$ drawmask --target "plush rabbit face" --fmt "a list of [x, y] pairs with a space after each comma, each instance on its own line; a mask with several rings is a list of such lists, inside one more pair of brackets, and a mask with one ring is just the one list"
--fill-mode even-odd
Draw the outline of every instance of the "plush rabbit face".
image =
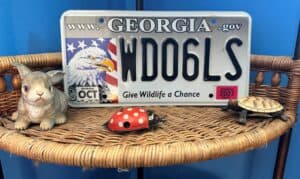
[[39, 71], [31, 72], [31, 70], [25, 66], [19, 63], [15, 63], [12, 65], [16, 66], [19, 72], [20, 76], [22, 80], [22, 90], [21, 88], [23, 100], [27, 103], [36, 106], [42, 106], [50, 103], [53, 102], [54, 95], [54, 91], [53, 85], [57, 84], [59, 82], [63, 79], [63, 72], [56, 70], [50, 71], [46, 73], [40, 72]]
[[52, 84], [50, 78], [47, 74], [40, 72], [32, 72], [32, 73], [27, 76], [27, 74], [25, 77], [22, 82], [22, 93], [24, 100], [28, 103], [32, 105], [43, 105], [47, 104], [51, 102], [53, 97], [53, 89]]

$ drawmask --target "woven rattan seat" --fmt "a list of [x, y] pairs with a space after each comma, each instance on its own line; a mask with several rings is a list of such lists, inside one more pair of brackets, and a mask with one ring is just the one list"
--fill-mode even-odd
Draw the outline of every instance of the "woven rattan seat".
[[[147, 107], [162, 116], [166, 116], [166, 122], [154, 130], [117, 134], [108, 131], [103, 125], [117, 108], [69, 108], [68, 113], [68, 123], [56, 127], [49, 131], [41, 131], [38, 125], [32, 125], [29, 129], [22, 131], [13, 130], [13, 123], [8, 117], [16, 108], [16, 104], [20, 95], [17, 85], [13, 91], [1, 91], [0, 96], [0, 148], [15, 154], [24, 156], [35, 160], [86, 167], [103, 167], [126, 168], [152, 166], [162, 166], [206, 160], [241, 152], [262, 146], [281, 135], [294, 124], [296, 117], [296, 110], [299, 97], [300, 85], [300, 61], [293, 61], [289, 58], [285, 57], [259, 56], [252, 56], [251, 63], [252, 69], [257, 71], [255, 83], [250, 86], [251, 95], [267, 96], [280, 101], [285, 107], [285, 114], [291, 118], [287, 123], [278, 119], [270, 120], [250, 119], [246, 125], [241, 125], [236, 122], [237, 115], [223, 111], [217, 107], [200, 107], [160, 106]], [[0, 76], [6, 74], [13, 74], [13, 80], [17, 71], [10, 66], [11, 61], [19, 61], [35, 68], [51, 67], [60, 66], [61, 58], [59, 53], [43, 54], [12, 57], [1, 57], [0, 62]], [[286, 73], [289, 80], [287, 87], [279, 87], [282, 73]], [[270, 71], [274, 74], [270, 77], [271, 85], [263, 85], [265, 71]]]

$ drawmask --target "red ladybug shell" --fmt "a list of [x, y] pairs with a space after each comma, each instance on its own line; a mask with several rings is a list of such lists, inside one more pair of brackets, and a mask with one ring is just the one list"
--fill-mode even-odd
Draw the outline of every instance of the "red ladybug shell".
[[126, 131], [131, 131], [143, 129], [148, 129], [149, 127], [148, 115], [147, 111], [141, 108], [135, 107], [132, 107], [128, 108], [123, 108], [123, 110], [117, 112], [112, 115], [111, 119], [109, 119], [107, 127], [112, 131], [121, 131], [119, 132]]

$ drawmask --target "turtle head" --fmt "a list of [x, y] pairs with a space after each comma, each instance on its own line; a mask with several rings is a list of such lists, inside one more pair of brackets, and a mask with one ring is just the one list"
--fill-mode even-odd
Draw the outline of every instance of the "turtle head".
[[237, 107], [238, 105], [238, 100], [234, 99], [230, 99], [228, 102], [228, 106]]
[[230, 99], [228, 102], [227, 108], [230, 109], [235, 110], [239, 109], [238, 102], [238, 100], [234, 99]]

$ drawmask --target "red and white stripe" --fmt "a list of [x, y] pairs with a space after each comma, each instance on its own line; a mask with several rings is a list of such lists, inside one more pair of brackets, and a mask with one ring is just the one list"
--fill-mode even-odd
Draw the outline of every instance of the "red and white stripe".
[[[114, 71], [110, 72], [106, 72], [106, 74], [105, 81], [106, 81], [108, 86], [111, 91], [112, 94], [114, 94], [114, 96], [118, 96], [118, 80], [117, 63], [117, 50], [116, 39], [112, 38], [108, 44], [107, 49], [108, 47], [108, 53], [110, 54], [112, 62], [113, 62], [114, 66]], [[118, 99], [116, 98], [112, 100], [114, 101], [112, 102], [117, 103], [118, 101]]]
[[114, 38], [112, 38], [108, 44], [108, 51], [114, 64], [116, 70], [117, 72], [117, 55], [116, 57], [117, 53], [116, 39]]
[[108, 44], [108, 51], [111, 57], [111, 59], [114, 65], [115, 69], [116, 70], [112, 72], [108, 72], [106, 73], [106, 77], [105, 81], [109, 84], [116, 87], [118, 86], [118, 82], [117, 65], [117, 50], [116, 41], [113, 37]]

